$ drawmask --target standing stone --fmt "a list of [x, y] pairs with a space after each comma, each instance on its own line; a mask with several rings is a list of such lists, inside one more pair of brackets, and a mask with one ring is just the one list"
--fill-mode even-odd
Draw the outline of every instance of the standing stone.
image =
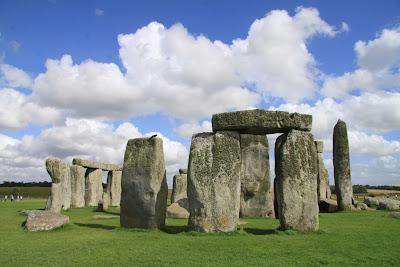
[[274, 182], [273, 190], [274, 196], [274, 208], [275, 218], [278, 219], [279, 219], [279, 213], [278, 202], [277, 195], [278, 197], [277, 186], [277, 180], [275, 177]]
[[350, 211], [352, 207], [352, 201], [353, 195], [351, 178], [350, 167], [349, 147], [348, 140], [346, 122], [339, 120], [338, 121], [334, 128], [333, 137], [333, 158], [334, 170], [335, 188], [337, 199], [338, 209], [342, 211]]
[[109, 209], [110, 199], [110, 197], [108, 193], [107, 192], [103, 192], [102, 197], [103, 198], [99, 201], [97, 210], [100, 211], [105, 211]]
[[300, 231], [316, 231], [319, 227], [319, 220], [318, 216], [319, 210], [317, 196], [317, 178], [318, 172], [317, 165], [316, 148], [314, 144], [312, 133], [293, 130], [288, 133], [282, 135], [277, 139], [275, 147], [275, 168], [277, 188], [277, 194], [280, 224], [282, 229], [292, 229]]
[[71, 167], [70, 165], [71, 181], [71, 207], [75, 207], [77, 208], [84, 207], [85, 205], [85, 175], [86, 169], [83, 167], [76, 165], [72, 165]]
[[99, 202], [102, 198], [103, 191], [102, 182], [102, 170], [100, 169], [93, 169], [89, 168], [86, 170], [85, 179], [86, 183], [85, 188], [85, 206], [90, 206], [97, 207]]
[[269, 154], [268, 141], [265, 135], [240, 134], [241, 161], [241, 190], [240, 213], [240, 217], [264, 217], [268, 216], [269, 209], [268, 196], [268, 192], [271, 186], [270, 182], [269, 165]]
[[323, 199], [330, 198], [330, 194], [329, 179], [328, 172], [324, 164], [323, 157], [323, 142], [321, 141], [315, 141], [316, 148], [317, 152], [318, 172], [317, 186], [318, 200], [319, 201]]
[[63, 209], [68, 209], [70, 206], [71, 194], [70, 185], [68, 186], [70, 182], [70, 174], [69, 167], [67, 164], [56, 158], [50, 158], [46, 160], [46, 169], [52, 180], [51, 194], [49, 204], [46, 208], [54, 212], [59, 212]]
[[107, 191], [110, 197], [110, 205], [119, 207], [120, 206], [121, 194], [121, 181], [122, 171], [110, 171], [108, 172], [107, 183]]
[[240, 135], [236, 132], [223, 131], [214, 133], [201, 133], [193, 135], [190, 149], [188, 175], [188, 188], [189, 209], [190, 213], [188, 225], [190, 230], [202, 232], [227, 232], [236, 230], [239, 216], [240, 202], [240, 173], [241, 165], [240, 142]]
[[171, 197], [171, 203], [173, 203], [179, 201], [180, 199], [184, 199], [187, 198], [187, 173], [183, 173], [179, 172], [179, 173], [174, 175], [173, 180], [173, 187]]
[[121, 226], [125, 227], [140, 228], [158, 228], [165, 225], [166, 208], [168, 189], [166, 179], [165, 166], [163, 148], [163, 142], [161, 138], [153, 137], [149, 138], [143, 138], [131, 139], [128, 141], [125, 153], [122, 174], [121, 215], [120, 220]]

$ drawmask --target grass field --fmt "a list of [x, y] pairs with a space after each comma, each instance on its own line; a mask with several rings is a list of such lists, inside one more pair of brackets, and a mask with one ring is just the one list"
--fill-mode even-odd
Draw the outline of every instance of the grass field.
[[[385, 211], [364, 211], [348, 213], [320, 214], [320, 231], [316, 233], [303, 234], [290, 231], [283, 232], [275, 230], [278, 226], [278, 221], [273, 219], [241, 219], [248, 223], [236, 232], [228, 234], [201, 234], [185, 232], [186, 219], [167, 219], [167, 226], [163, 231], [155, 230], [123, 229], [119, 227], [118, 210], [112, 210], [106, 213], [96, 212], [92, 208], [75, 209], [65, 212], [71, 219], [70, 224], [54, 231], [33, 233], [26, 231], [22, 226], [25, 216], [19, 214], [19, 210], [44, 208], [45, 200], [32, 199], [27, 201], [0, 203], [0, 266], [164, 266], [399, 266], [400, 244], [400, 219], [390, 218]], [[101, 215], [114, 215], [114, 218], [101, 218]]]
[[8, 195], [8, 198], [15, 191], [13, 190], [17, 190], [18, 194], [21, 195], [26, 198], [26, 197], [33, 198], [42, 198], [47, 199], [47, 198], [50, 194], [51, 188], [49, 187], [0, 187], [0, 193], [1, 199], [4, 199], [4, 195]]

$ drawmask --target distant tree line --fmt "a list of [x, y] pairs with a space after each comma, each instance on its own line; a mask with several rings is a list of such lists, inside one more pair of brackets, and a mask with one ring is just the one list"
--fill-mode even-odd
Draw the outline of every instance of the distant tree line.
[[[369, 192], [366, 190], [370, 189], [374, 189], [389, 190], [395, 190], [400, 191], [400, 186], [393, 186], [385, 185], [379, 186], [361, 185], [355, 184], [357, 185], [353, 185], [353, 193], [357, 193], [360, 194]], [[333, 185], [330, 186], [332, 194], [335, 194], [335, 186]]]
[[51, 187], [51, 182], [43, 181], [45, 182], [30, 182], [26, 183], [22, 182], [14, 182], [4, 181], [1, 185], [0, 183], [0, 187]]

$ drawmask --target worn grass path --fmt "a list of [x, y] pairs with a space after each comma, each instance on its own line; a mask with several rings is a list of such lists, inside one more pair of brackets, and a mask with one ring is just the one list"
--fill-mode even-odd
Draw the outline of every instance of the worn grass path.
[[[51, 232], [29, 233], [21, 226], [26, 218], [17, 212], [23, 209], [43, 208], [45, 200], [25, 200], [21, 202], [0, 203], [0, 266], [400, 266], [400, 219], [389, 218], [386, 212], [379, 211], [326, 214], [320, 214], [320, 233], [302, 234], [290, 231], [284, 232], [276, 231], [278, 221], [271, 219], [242, 219], [247, 222], [238, 232], [227, 234], [198, 234], [185, 232], [186, 220], [168, 220], [165, 231], [154, 230], [150, 231], [145, 230], [123, 229], [119, 227], [118, 210], [107, 213], [99, 213], [90, 208], [76, 209], [65, 212], [71, 219], [70, 224], [60, 229]], [[117, 217], [105, 218], [100, 215], [117, 215]]]

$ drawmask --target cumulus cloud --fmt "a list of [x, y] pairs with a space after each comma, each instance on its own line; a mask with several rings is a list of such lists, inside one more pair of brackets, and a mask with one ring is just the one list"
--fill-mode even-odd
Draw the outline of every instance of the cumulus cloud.
[[399, 91], [400, 89], [400, 29], [384, 29], [374, 40], [368, 41], [357, 41], [354, 47], [359, 68], [352, 72], [348, 72], [340, 76], [330, 76], [326, 78], [321, 92], [326, 96], [338, 98], [344, 97], [353, 90], [358, 90], [372, 92], [379, 90]]
[[23, 87], [30, 88], [33, 84], [31, 76], [22, 70], [14, 66], [7, 64], [0, 64], [0, 85], [4, 85], [3, 86], [16, 88], [17, 87]]
[[267, 96], [281, 97], [291, 102], [298, 102], [306, 98], [312, 98], [317, 88], [316, 82], [318, 71], [316, 67], [316, 62], [312, 54], [307, 50], [307, 41], [314, 36], [319, 35], [323, 35], [333, 37], [336, 33], [335, 29], [320, 18], [318, 10], [313, 8], [305, 8], [301, 7], [296, 9], [296, 14], [292, 17], [284, 10], [274, 10], [267, 14], [264, 18], [254, 21], [245, 40], [238, 39], [233, 42], [232, 48], [236, 66], [242, 78], [247, 81], [256, 83], [258, 91]]
[[212, 125], [210, 121], [204, 121], [200, 123], [194, 122], [185, 123], [174, 129], [175, 132], [184, 137], [191, 137], [193, 134], [203, 132], [212, 132]]
[[400, 158], [393, 156], [382, 156], [372, 160], [367, 164], [361, 163], [357, 163], [352, 165], [352, 179], [356, 181], [360, 184], [381, 185], [383, 183], [387, 185], [400, 185], [399, 175], [400, 163]]
[[[27, 135], [20, 139], [11, 138], [5, 135], [0, 135], [0, 180], [8, 180], [12, 179], [23, 180], [28, 178], [31, 180], [49, 180], [44, 164], [46, 158], [51, 156], [60, 158], [70, 163], [73, 157], [78, 157], [113, 163], [122, 164], [127, 141], [128, 139], [153, 135], [153, 133], [142, 134], [137, 127], [130, 123], [126, 122], [121, 124], [116, 127], [108, 123], [85, 119], [77, 119], [67, 118], [65, 125], [55, 126], [44, 130], [36, 137]], [[160, 133], [156, 133], [163, 139], [164, 147], [164, 152], [169, 182], [172, 174], [176, 172], [179, 168], [183, 168], [187, 167], [188, 152], [185, 146], [178, 142], [171, 140]]]
[[31, 100], [31, 97], [24, 94], [16, 90], [8, 88], [0, 89], [0, 129], [20, 129], [27, 126], [31, 124], [46, 124], [50, 122], [58, 119], [59, 113], [56, 109], [48, 107], [43, 107], [37, 104]]

